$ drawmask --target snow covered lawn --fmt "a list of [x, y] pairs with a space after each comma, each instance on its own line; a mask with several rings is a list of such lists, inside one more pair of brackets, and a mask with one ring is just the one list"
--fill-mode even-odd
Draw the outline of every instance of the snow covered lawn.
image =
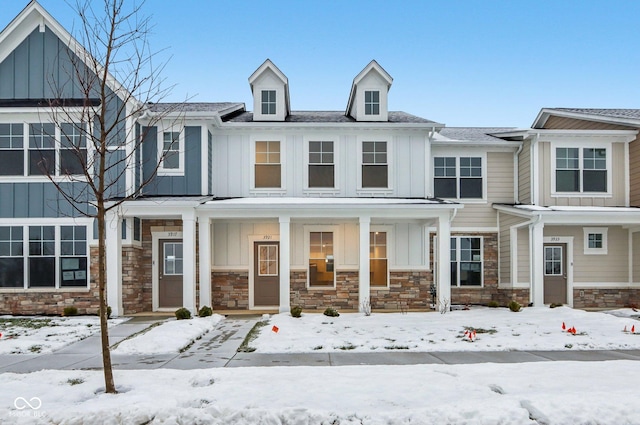
[[211, 316], [200, 318], [200, 317], [184, 320], [178, 320], [172, 319], [162, 322], [157, 326], [152, 326], [148, 331], [121, 342], [112, 352], [115, 354], [130, 354], [147, 355], [170, 353], [177, 353], [194, 343], [195, 341], [214, 328], [225, 317], [217, 314]]
[[299, 425], [322, 424], [358, 425], [435, 424], [515, 424], [591, 424], [608, 425], [639, 424], [640, 406], [636, 390], [640, 376], [637, 361], [611, 361], [607, 362], [550, 362], [513, 364], [311, 367], [221, 368], [200, 370], [115, 371], [115, 382], [121, 394], [109, 395], [102, 393], [103, 377], [101, 371], [44, 371], [28, 374], [0, 374], [0, 422], [12, 423], [133, 424], [281, 424]]
[[[309, 314], [303, 313], [302, 318], [294, 318], [287, 314], [271, 315], [268, 325], [262, 328], [258, 337], [250, 344], [258, 353], [327, 352], [349, 350], [356, 352], [376, 352], [393, 350], [406, 351], [495, 351], [518, 350], [557, 350], [640, 349], [640, 321], [633, 319], [640, 314], [629, 309], [615, 311], [616, 316], [605, 313], [576, 310], [566, 307], [554, 308], [525, 308], [516, 314], [505, 308], [494, 309], [480, 307], [465, 311], [453, 311], [443, 315], [438, 313], [374, 313], [368, 317], [359, 313], [343, 314], [338, 317], [328, 317], [319, 313]], [[475, 330], [475, 337], [472, 343], [465, 335], [465, 330]], [[575, 327], [575, 336], [562, 329], [563, 322], [567, 329]], [[279, 329], [277, 333], [272, 330], [274, 325]], [[635, 334], [629, 331], [635, 325]]]
[[[32, 354], [49, 353], [98, 332], [100, 328], [98, 316], [58, 317], [0, 316], [0, 354]], [[109, 319], [109, 327], [123, 322], [128, 319]]]

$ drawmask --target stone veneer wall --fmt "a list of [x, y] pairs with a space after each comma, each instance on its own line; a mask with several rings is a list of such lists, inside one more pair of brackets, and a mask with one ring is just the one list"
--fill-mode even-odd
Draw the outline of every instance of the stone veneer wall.
[[240, 271], [236, 272], [212, 272], [211, 285], [213, 309], [223, 310], [227, 309], [231, 310], [238, 309], [243, 310], [249, 308], [249, 276], [247, 271]]
[[358, 310], [358, 271], [336, 271], [336, 287], [328, 289], [311, 289], [307, 288], [307, 271], [292, 271], [290, 274], [290, 280], [291, 306], [300, 306], [305, 309], [323, 310], [330, 306], [339, 309]]
[[410, 309], [424, 309], [429, 308], [432, 300], [430, 292], [430, 285], [432, 281], [432, 273], [425, 271], [390, 271], [390, 280], [388, 288], [371, 287], [371, 291], [370, 302], [373, 309], [397, 310]]
[[[619, 308], [628, 307], [633, 305], [637, 308], [640, 303], [640, 289], [626, 289], [602, 288], [598, 289], [592, 288], [576, 288], [573, 290], [574, 302], [574, 308]], [[580, 296], [581, 291], [584, 295]]]
[[521, 306], [527, 306], [530, 302], [530, 296], [528, 288], [518, 288], [514, 289], [508, 288], [498, 288], [497, 296], [494, 300], [498, 302], [502, 306], [506, 306], [513, 300], [517, 301]]

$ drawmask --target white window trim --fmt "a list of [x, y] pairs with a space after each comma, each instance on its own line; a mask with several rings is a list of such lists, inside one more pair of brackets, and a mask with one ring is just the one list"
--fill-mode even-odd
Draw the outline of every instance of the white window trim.
[[[341, 240], [339, 232], [340, 226], [338, 225], [304, 225], [304, 261], [306, 273], [306, 289], [310, 291], [336, 290], [337, 274], [339, 270], [338, 264], [343, 258], [341, 250]], [[333, 251], [334, 261], [334, 281], [333, 286], [325, 287], [315, 286], [317, 287], [310, 286], [310, 269], [309, 265], [310, 255], [310, 232], [333, 232], [333, 243], [334, 247]]]
[[[57, 183], [66, 182], [87, 182], [85, 174], [60, 175], [61, 141], [62, 134], [60, 126], [53, 122], [47, 112], [20, 113], [14, 117], [9, 116], [3, 117], [0, 123], [5, 124], [22, 124], [23, 128], [23, 145], [22, 149], [13, 149], [23, 151], [23, 175], [14, 175], [0, 176], [0, 183], [15, 182], [17, 178], [22, 182], [48, 182], [52, 180]], [[54, 124], [54, 140], [55, 168], [53, 173], [50, 178], [44, 175], [29, 175], [29, 154], [30, 150], [29, 138], [30, 134], [29, 127], [33, 124]], [[88, 138], [86, 138], [87, 159], [92, 157], [92, 144]], [[71, 123], [81, 121], [80, 117], [76, 120], [72, 120], [73, 117], [70, 112], [69, 120], [65, 120], [64, 123]], [[88, 173], [93, 174], [93, 166], [89, 164]], [[93, 122], [87, 122], [87, 133]], [[41, 113], [48, 118], [43, 121]]]
[[[303, 173], [304, 179], [304, 193], [313, 194], [313, 195], [328, 194], [334, 195], [340, 193], [340, 180], [339, 182], [340, 173], [338, 172], [340, 164], [339, 157], [338, 140], [340, 139], [336, 136], [320, 136], [303, 136], [304, 153], [303, 151], [304, 159], [304, 169]], [[309, 144], [313, 141], [322, 141], [333, 142], [333, 153], [334, 159], [333, 163], [334, 169], [334, 188], [309, 188], [309, 166], [311, 165], [309, 162]]]
[[[395, 181], [394, 153], [395, 147], [393, 138], [390, 134], [389, 136], [363, 137], [358, 135], [357, 146], [358, 163], [357, 178], [357, 191], [358, 195], [367, 195], [369, 196], [378, 194], [383, 195], [389, 195], [394, 193]], [[362, 168], [364, 164], [363, 161], [363, 142], [386, 142], [387, 150], [387, 188], [362, 188]]]
[[[23, 252], [24, 276], [23, 287], [4, 288], [0, 288], [0, 293], [32, 292], [85, 292], [90, 290], [91, 280], [91, 275], [90, 252], [93, 229], [93, 224], [92, 219], [80, 218], [81, 219], [67, 218], [46, 220], [40, 219], [16, 219], [0, 220], [0, 226], [23, 227]], [[87, 281], [87, 286], [69, 287], [60, 287], [60, 259], [65, 257], [61, 256], [60, 242], [60, 226], [82, 226], [86, 227], [86, 247], [87, 269], [86, 273]], [[55, 278], [53, 287], [41, 287], [33, 288], [29, 287], [28, 259], [30, 258], [29, 253], [29, 226], [53, 226], [55, 238], [54, 254], [55, 262]]]
[[[276, 88], [269, 88], [263, 87], [259, 89], [259, 103], [260, 109], [259, 114], [264, 117], [276, 117], [278, 114], [278, 89]], [[262, 93], [266, 91], [270, 91], [274, 92], [275, 98], [275, 112], [272, 114], [264, 114], [262, 111], [263, 102], [262, 99]]]
[[[454, 157], [456, 162], [456, 192], [458, 196], [454, 198], [441, 198], [447, 200], [452, 200], [460, 203], [469, 204], [488, 203], [487, 167], [487, 152], [475, 152], [470, 150], [463, 154], [459, 152], [459, 150], [454, 151], [450, 150], [442, 151], [438, 150], [437, 152], [432, 152], [432, 156], [430, 165], [432, 186], [434, 191], [433, 195], [435, 196], [435, 158]], [[481, 158], [482, 164], [481, 168], [482, 188], [482, 198], [459, 198], [460, 186], [460, 157], [469, 158], [477, 157]]]
[[[286, 187], [287, 177], [286, 144], [286, 138], [281, 134], [271, 134], [273, 135], [257, 136], [252, 136], [250, 140], [250, 168], [249, 172], [250, 184], [250, 194], [270, 195], [284, 195], [287, 191]], [[256, 144], [256, 142], [262, 141], [271, 141], [280, 142], [280, 155], [281, 177], [281, 188], [255, 188]]]
[[[608, 251], [608, 227], [583, 227], [583, 239], [584, 255], [607, 255]], [[602, 234], [602, 248], [590, 248], [588, 243], [589, 241], [589, 234]]]
[[[162, 127], [162, 125], [158, 125], [157, 142], [157, 162], [158, 166], [156, 174], [159, 176], [185, 176], [185, 127], [172, 126], [166, 127]], [[179, 133], [178, 142], [178, 146], [179, 164], [178, 168], [165, 169], [164, 166], [163, 156], [164, 142], [164, 132], [175, 132]]]
[[[456, 246], [456, 262], [458, 266], [457, 280], [456, 285], [451, 285], [452, 288], [479, 289], [484, 288], [484, 273], [485, 269], [484, 248], [484, 236], [472, 235], [451, 235], [450, 239], [457, 239]], [[480, 258], [481, 270], [480, 274], [481, 278], [481, 283], [479, 286], [465, 285], [461, 285], [459, 280], [460, 276], [460, 265], [461, 261], [460, 256], [460, 246], [459, 239], [462, 238], [480, 238]], [[436, 241], [437, 235], [434, 239], [434, 244]]]
[[[381, 100], [382, 96], [381, 94], [381, 90], [380, 90], [376, 88], [372, 88], [370, 89], [364, 88], [363, 91], [363, 114], [366, 116], [374, 117], [382, 115], [381, 114], [382, 107], [381, 104]], [[367, 114], [366, 109], [367, 104], [366, 97], [366, 93], [369, 92], [377, 92], [378, 94], [378, 103], [377, 101], [378, 108], [378, 112], [377, 114], [371, 113], [372, 114]], [[375, 102], [370, 102], [370, 104], [375, 105]]]
[[[573, 197], [608, 198], [612, 197], [612, 177], [613, 173], [612, 162], [612, 153], [613, 151], [611, 142], [598, 142], [580, 141], [580, 144], [575, 144], [563, 142], [550, 142], [550, 160], [551, 164], [550, 169], [551, 174], [550, 179], [551, 185], [550, 192], [552, 197]], [[580, 183], [581, 187], [579, 192], [558, 192], [556, 189], [556, 148], [577, 148], [579, 151], [579, 163]], [[582, 187], [583, 183], [583, 178], [584, 164], [583, 162], [584, 148], [606, 149], [607, 192], [584, 192]]]

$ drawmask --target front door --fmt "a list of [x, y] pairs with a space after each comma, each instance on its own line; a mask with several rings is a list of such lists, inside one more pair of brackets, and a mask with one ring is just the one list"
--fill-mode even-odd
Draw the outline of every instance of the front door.
[[279, 306], [279, 242], [254, 242], [254, 306]]
[[565, 304], [567, 301], [567, 278], [566, 255], [566, 244], [544, 244], [544, 304], [559, 303]]
[[183, 303], [183, 245], [182, 240], [159, 240], [159, 274], [158, 278], [159, 286], [159, 297], [158, 299], [160, 308], [175, 308], [182, 307]]

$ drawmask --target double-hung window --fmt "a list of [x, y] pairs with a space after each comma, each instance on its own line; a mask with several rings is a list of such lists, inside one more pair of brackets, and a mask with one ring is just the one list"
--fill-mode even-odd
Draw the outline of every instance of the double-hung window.
[[451, 237], [450, 242], [451, 268], [451, 286], [482, 286], [482, 275], [483, 271], [482, 252], [482, 238], [478, 237], [471, 237], [462, 236], [458, 237]]
[[555, 177], [556, 183], [556, 192], [607, 192], [608, 188], [607, 163], [607, 148], [576, 148], [558, 147], [555, 149], [556, 165]]
[[22, 288], [24, 284], [24, 267], [23, 244], [23, 228], [20, 226], [0, 226], [0, 288]]
[[0, 175], [24, 175], [24, 128], [23, 124], [8, 123], [0, 124]]
[[309, 287], [333, 287], [335, 283], [335, 270], [334, 247], [334, 236], [333, 232], [309, 232]]
[[375, 232], [370, 232], [370, 287], [386, 287], [388, 280], [388, 265], [387, 232], [377, 231]]
[[29, 125], [29, 175], [55, 175], [55, 125], [52, 123], [33, 123]]
[[388, 166], [387, 141], [364, 141], [362, 144], [362, 188], [388, 188]]
[[261, 111], [263, 115], [276, 115], [276, 90], [261, 90]]
[[469, 199], [483, 199], [483, 180], [482, 157], [434, 157], [434, 196], [438, 198]]
[[255, 188], [281, 188], [281, 164], [280, 141], [257, 141], [255, 145]]
[[309, 188], [334, 188], [335, 183], [334, 176], [334, 143], [331, 141], [309, 141], [309, 153], [308, 184]]
[[181, 132], [177, 131], [163, 131], [162, 133], [161, 150], [159, 151], [160, 157], [159, 167], [158, 170], [159, 174], [182, 174], [184, 171], [184, 152], [182, 136]]
[[365, 109], [365, 115], [380, 115], [380, 91], [364, 91], [365, 99], [364, 105]]

